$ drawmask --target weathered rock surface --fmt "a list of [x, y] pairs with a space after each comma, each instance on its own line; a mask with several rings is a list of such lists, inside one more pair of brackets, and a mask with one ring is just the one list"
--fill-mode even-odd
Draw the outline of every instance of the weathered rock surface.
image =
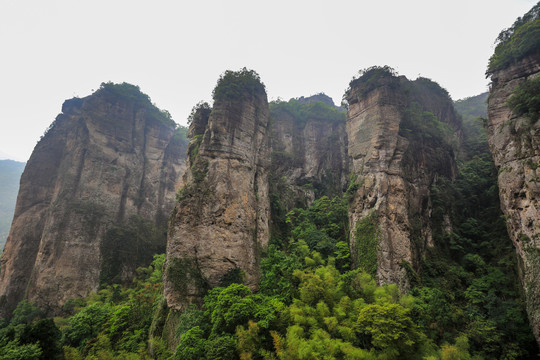
[[[114, 250], [101, 247], [110, 227], [127, 223], [130, 218], [136, 216], [157, 226], [166, 222], [175, 202], [175, 191], [180, 185], [180, 178], [185, 167], [185, 142], [179, 132], [175, 134], [174, 123], [150, 103], [149, 98], [132, 85], [103, 84], [100, 90], [86, 98], [68, 100], [48, 132], [38, 143], [23, 173], [13, 222], [1, 261], [0, 284], [0, 315], [7, 315], [21, 299], [29, 299], [51, 314], [57, 314], [67, 299], [84, 296], [99, 287], [104, 255]], [[137, 264], [124, 263], [118, 269], [122, 278], [130, 276]]]
[[196, 117], [190, 127], [191, 140], [188, 151], [188, 170], [185, 176], [185, 185], [179, 195], [179, 199], [171, 217], [168, 237], [166, 270], [164, 274], [164, 293], [169, 307], [175, 310], [182, 310], [187, 304], [199, 301], [207, 286], [218, 286], [225, 276], [241, 277], [245, 284], [253, 288], [257, 285], [260, 250], [267, 246], [269, 235], [269, 211], [268, 188], [269, 142], [268, 131], [269, 109], [264, 87], [259, 83], [259, 90], [253, 91], [240, 86], [240, 94], [233, 99], [215, 97], [214, 105], [209, 117]]
[[[452, 179], [457, 172], [451, 140], [459, 140], [460, 121], [446, 92], [436, 84], [426, 79], [410, 81], [403, 77], [398, 77], [378, 69], [352, 82], [347, 98], [349, 108], [347, 121], [348, 151], [351, 163], [350, 171], [357, 178], [350, 188], [351, 200], [349, 209], [351, 253], [358, 266], [373, 272], [376, 265], [375, 275], [378, 283], [397, 283], [402, 289], [408, 287], [403, 260], [414, 265], [423, 248], [432, 244], [430, 221], [431, 203], [430, 188], [440, 174]], [[358, 241], [372, 241], [373, 254], [366, 254], [366, 246]], [[366, 229], [373, 229], [371, 234], [366, 234]], [[377, 238], [369, 240], [365, 236]]]
[[[280, 195], [280, 201], [284, 211], [288, 211], [295, 207], [304, 207], [314, 201], [316, 197], [326, 195], [331, 197], [342, 195], [348, 179], [347, 136], [345, 130], [345, 111], [335, 106], [331, 98], [323, 94], [319, 94], [306, 98], [292, 99], [287, 102], [270, 103], [272, 156], [270, 177], [271, 187], [271, 192]], [[299, 116], [293, 109], [297, 109], [304, 117]]]
[[488, 101], [488, 131], [490, 147], [494, 160], [499, 172], [498, 179], [501, 208], [506, 216], [508, 231], [516, 249], [520, 262], [522, 283], [525, 291], [528, 313], [536, 339], [540, 344], [540, 166], [540, 122], [532, 123], [527, 117], [516, 117], [506, 103], [516, 86], [527, 79], [531, 79], [540, 76], [540, 56], [529, 56], [516, 63], [494, 73], [491, 78], [492, 84]]

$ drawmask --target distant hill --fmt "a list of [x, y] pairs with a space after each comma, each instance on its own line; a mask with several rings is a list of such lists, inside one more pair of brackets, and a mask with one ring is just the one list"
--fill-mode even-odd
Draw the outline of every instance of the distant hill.
[[486, 92], [479, 95], [469, 97], [459, 100], [455, 101], [455, 107], [458, 112], [463, 116], [465, 121], [470, 121], [475, 119], [479, 117], [487, 117], [487, 99], [490, 93]]
[[0, 160], [0, 249], [3, 249], [11, 224], [14, 212], [19, 186], [19, 181], [25, 166], [25, 162], [19, 162], [11, 160]]

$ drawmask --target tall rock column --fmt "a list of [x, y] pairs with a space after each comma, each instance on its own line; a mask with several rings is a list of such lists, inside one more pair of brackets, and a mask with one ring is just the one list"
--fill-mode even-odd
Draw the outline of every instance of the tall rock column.
[[498, 172], [499, 195], [502, 209], [506, 217], [508, 231], [516, 249], [520, 263], [522, 283], [525, 292], [527, 310], [536, 339], [540, 344], [540, 121], [533, 122], [526, 116], [517, 114], [506, 104], [519, 85], [540, 77], [540, 55], [527, 57], [493, 73], [491, 78], [492, 84], [488, 101], [488, 132], [490, 147]]
[[254, 288], [258, 280], [258, 268], [261, 249], [267, 247], [269, 210], [267, 170], [269, 158], [268, 135], [268, 104], [265, 90], [256, 73], [245, 69], [238, 72], [227, 71], [220, 79], [214, 91], [214, 105], [209, 116], [202, 113], [195, 116], [190, 128], [191, 140], [188, 151], [188, 170], [185, 176], [185, 186], [178, 194], [178, 201], [170, 221], [168, 239], [166, 268], [164, 274], [164, 292], [169, 308], [180, 310], [190, 303], [199, 301], [208, 286], [217, 286], [228, 277], [236, 281], [241, 281]]
[[351, 182], [348, 190], [350, 202], [349, 208], [351, 253], [356, 265], [373, 274], [379, 283], [396, 283], [403, 289], [408, 288], [406, 265], [415, 266], [422, 249], [432, 244], [430, 221], [431, 204], [430, 187], [440, 174], [451, 178], [455, 176], [456, 168], [453, 150], [450, 144], [452, 135], [459, 131], [460, 123], [447, 92], [432, 81], [421, 78], [412, 82], [403, 77], [394, 76], [390, 68], [370, 68], [358, 79], [352, 81], [347, 96], [349, 107], [347, 122], [348, 152], [350, 158]]
[[108, 278], [127, 281], [134, 275], [135, 268], [151, 261], [152, 251], [164, 251], [165, 238], [155, 231], [155, 243], [139, 242], [125, 228], [133, 218], [139, 226], [159, 227], [164, 225], [174, 205], [176, 190], [185, 167], [186, 141], [182, 140], [182, 134], [175, 131], [175, 124], [167, 115], [152, 105], [149, 98], [133, 85], [108, 83], [86, 98], [69, 100], [64, 103], [62, 111], [46, 134], [36, 146], [22, 176], [13, 222], [1, 260], [0, 281], [0, 316], [9, 315], [19, 301], [25, 299], [34, 302], [50, 315], [59, 314], [67, 299], [85, 296], [91, 291], [97, 290], [106, 272]]

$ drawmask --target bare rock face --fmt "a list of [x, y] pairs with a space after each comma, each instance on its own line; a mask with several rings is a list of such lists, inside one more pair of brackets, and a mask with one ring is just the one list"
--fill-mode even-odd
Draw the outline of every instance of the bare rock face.
[[[182, 184], [180, 178], [185, 168], [185, 153], [186, 143], [170, 119], [151, 104], [149, 98], [136, 87], [128, 84], [117, 85], [105, 84], [94, 94], [86, 98], [69, 100], [64, 103], [62, 110], [49, 130], [36, 146], [23, 174], [13, 222], [1, 261], [0, 284], [0, 315], [8, 315], [20, 300], [29, 299], [51, 314], [59, 313], [63, 304], [70, 298], [86, 296], [90, 291], [97, 289], [105, 271], [119, 279], [130, 279], [139, 259], [145, 259], [144, 250], [129, 236], [120, 236], [121, 226], [133, 223], [143, 226], [150, 224], [157, 228], [165, 224], [174, 205], [176, 189]], [[121, 249], [132, 249], [133, 259], [109, 265], [106, 260], [114, 259]], [[151, 250], [163, 249], [165, 245], [162, 235], [156, 234]]]
[[[346, 112], [335, 106], [330, 98], [323, 94], [319, 94], [308, 98], [291, 99], [287, 102], [276, 102], [270, 104], [271, 123], [271, 138], [272, 152], [270, 176], [271, 193], [280, 195], [281, 214], [272, 214], [279, 218], [284, 218], [285, 213], [295, 207], [304, 207], [310, 204], [318, 197], [325, 195], [332, 197], [341, 196], [348, 180], [347, 137], [345, 130]], [[280, 209], [271, 209], [275, 212]]]
[[349, 214], [351, 253], [356, 265], [375, 275], [378, 283], [396, 283], [403, 289], [407, 289], [406, 264], [415, 266], [419, 255], [426, 246], [432, 246], [432, 232], [429, 224], [431, 209], [430, 187], [436, 182], [439, 174], [453, 179], [457, 171], [451, 141], [459, 141], [460, 123], [447, 92], [428, 79], [407, 80], [404, 76], [396, 77], [387, 68], [376, 68], [367, 71], [362, 77], [353, 81], [347, 95], [349, 106], [347, 122], [348, 148], [352, 178], [348, 191], [350, 199]]
[[524, 116], [516, 116], [507, 105], [507, 101], [512, 95], [518, 85], [528, 80], [540, 76], [540, 55], [524, 57], [522, 60], [492, 74], [492, 84], [488, 101], [488, 132], [490, 148], [499, 173], [498, 178], [501, 207], [506, 217], [508, 231], [517, 251], [521, 270], [521, 277], [526, 297], [526, 306], [535, 337], [540, 344], [540, 165], [540, 122], [532, 123], [530, 119]]
[[164, 272], [164, 292], [168, 307], [181, 311], [187, 304], [199, 301], [207, 288], [219, 285], [227, 278], [242, 282], [253, 288], [257, 285], [260, 250], [267, 246], [269, 236], [268, 163], [269, 156], [268, 125], [269, 114], [266, 93], [255, 72], [245, 70], [238, 73], [228, 72], [221, 78], [214, 92], [214, 106], [209, 114], [194, 117], [189, 133], [191, 140], [188, 150], [188, 169], [185, 176], [185, 185], [179, 193], [177, 204], [171, 216], [168, 238], [166, 268]]

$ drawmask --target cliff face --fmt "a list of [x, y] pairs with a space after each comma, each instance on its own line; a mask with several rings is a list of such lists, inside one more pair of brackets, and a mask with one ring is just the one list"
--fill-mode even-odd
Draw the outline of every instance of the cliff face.
[[[214, 105], [209, 116], [196, 117], [190, 127], [191, 140], [188, 151], [188, 169], [185, 176], [185, 186], [179, 193], [177, 204], [171, 216], [168, 238], [166, 270], [164, 274], [164, 292], [168, 306], [176, 310], [183, 309], [186, 304], [199, 301], [207, 286], [216, 286], [230, 278], [236, 281], [242, 281], [250, 287], [255, 287], [258, 280], [258, 267], [261, 249], [266, 248], [269, 236], [268, 163], [269, 159], [268, 126], [269, 115], [266, 94], [262, 84], [245, 73], [236, 74], [231, 72], [219, 82], [214, 93]], [[239, 84], [240, 93], [231, 98], [227, 92], [230, 81], [237, 85], [245, 74], [254, 82], [254, 89], [247, 84]]]
[[430, 188], [441, 174], [452, 179], [457, 171], [451, 141], [459, 141], [460, 122], [446, 92], [430, 80], [420, 79], [412, 82], [403, 77], [396, 77], [383, 68], [368, 71], [360, 78], [351, 82], [351, 88], [347, 95], [349, 106], [347, 122], [348, 152], [351, 162], [350, 168], [353, 178], [348, 191], [350, 195], [349, 218], [351, 253], [357, 265], [374, 274], [379, 283], [396, 283], [402, 288], [408, 288], [405, 261], [414, 266], [423, 249], [432, 244], [432, 230], [430, 226], [431, 203]]
[[[148, 261], [138, 242], [126, 234], [131, 225], [152, 229], [163, 225], [174, 205], [176, 188], [181, 185], [179, 180], [185, 166], [185, 144], [180, 133], [175, 134], [174, 123], [151, 104], [147, 96], [131, 85], [104, 84], [96, 93], [83, 99], [73, 99], [65, 102], [62, 111], [46, 134], [36, 146], [23, 174], [13, 222], [1, 261], [0, 286], [1, 314], [7, 315], [21, 299], [27, 298], [51, 314], [58, 313], [67, 299], [83, 296], [98, 288], [100, 281], [129, 279], [141, 260]], [[155, 233], [152, 250], [164, 249], [163, 236]], [[134, 249], [132, 259], [122, 258], [122, 249]]]
[[540, 171], [540, 121], [532, 122], [527, 116], [518, 116], [508, 107], [507, 102], [518, 85], [540, 76], [540, 55], [526, 57], [521, 60], [493, 73], [491, 78], [492, 84], [488, 101], [488, 129], [490, 148], [499, 173], [498, 178], [501, 207], [507, 219], [508, 232], [515, 246], [520, 263], [522, 283], [525, 290], [527, 310], [536, 339], [540, 343], [540, 193], [539, 181]]
[[273, 218], [284, 218], [285, 213], [295, 207], [304, 207], [317, 198], [325, 195], [330, 197], [341, 196], [348, 178], [347, 147], [347, 138], [345, 130], [345, 111], [334, 106], [333, 101], [322, 93], [308, 98], [291, 99], [287, 102], [276, 102], [270, 104], [271, 123], [271, 138], [272, 152], [270, 176], [271, 194], [280, 198], [272, 200], [272, 205]]
[[216, 99], [213, 110], [200, 108], [191, 125], [188, 161], [189, 169], [170, 223], [165, 278], [165, 293], [168, 305], [177, 310], [199, 300], [207, 288], [221, 284], [234, 276], [253, 288], [257, 284], [259, 251], [267, 245], [271, 227], [273, 236], [281, 237], [287, 234], [286, 225], [278, 223], [292, 207], [307, 207], [316, 197], [342, 195], [349, 180], [351, 249], [357, 265], [375, 273], [379, 282], [407, 285], [403, 260], [415, 266], [423, 248], [432, 244], [430, 224], [431, 206], [430, 189], [440, 174], [451, 179], [457, 174], [452, 143], [460, 140], [461, 122], [446, 91], [426, 78], [412, 81], [385, 73], [368, 91], [362, 82], [354, 83], [348, 97], [350, 106], [347, 122], [343, 111], [325, 100], [304, 98], [270, 104], [270, 124], [265, 95], [245, 91], [229, 102]]

